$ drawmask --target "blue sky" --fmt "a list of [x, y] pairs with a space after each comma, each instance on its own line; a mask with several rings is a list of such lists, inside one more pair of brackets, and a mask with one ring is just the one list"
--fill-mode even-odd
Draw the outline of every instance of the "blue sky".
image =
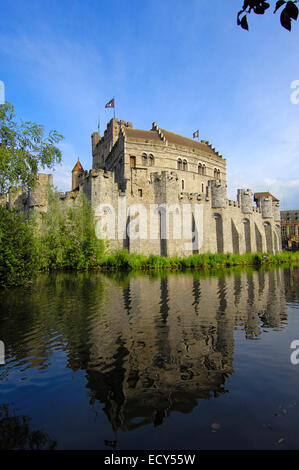
[[105, 110], [104, 105], [115, 95], [117, 118], [132, 121], [135, 128], [150, 129], [154, 120], [163, 128], [191, 137], [196, 128], [200, 130], [200, 138], [208, 140], [227, 158], [229, 198], [235, 198], [237, 188], [251, 188], [255, 191], [266, 190], [280, 197], [282, 209], [299, 209], [299, 105], [291, 104], [291, 83], [299, 78], [299, 24], [294, 24], [291, 34], [280, 27], [278, 15], [249, 16], [250, 31], [246, 32], [236, 26], [236, 15], [243, 0], [162, 0], [155, 2], [148, 0], [113, 1], [93, 0], [0, 0], [1, 25], [0, 30], [0, 80], [4, 81], [6, 89], [6, 100], [14, 104], [18, 117], [44, 124], [48, 130], [55, 129], [64, 134], [62, 166], [56, 168], [54, 181], [60, 190], [70, 190], [71, 172], [78, 155], [85, 169], [92, 168], [90, 134], [97, 129], [98, 118], [100, 114], [102, 132], [113, 114], [111, 110]]

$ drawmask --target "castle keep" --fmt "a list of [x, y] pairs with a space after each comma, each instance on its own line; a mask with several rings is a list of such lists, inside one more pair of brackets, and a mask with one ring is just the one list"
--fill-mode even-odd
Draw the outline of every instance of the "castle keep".
[[[96, 132], [92, 134], [92, 169], [85, 172], [78, 160], [72, 172], [72, 191], [60, 194], [60, 203], [66, 207], [74, 205], [80, 193], [84, 193], [92, 203], [101, 235], [110, 239], [110, 249], [126, 248], [131, 252], [169, 256], [211, 252], [245, 253], [258, 251], [275, 253], [281, 251], [280, 226], [280, 202], [269, 193], [253, 193], [248, 189], [238, 189], [236, 201], [228, 200], [227, 193], [226, 159], [207, 141], [195, 141], [160, 128], [157, 124], [153, 123], [151, 130], [134, 129], [131, 123], [113, 118], [108, 124], [103, 136]], [[40, 211], [47, 211], [46, 188], [48, 183], [52, 185], [52, 175], [41, 175], [37, 185], [30, 194], [19, 193], [9, 196], [9, 205]]]

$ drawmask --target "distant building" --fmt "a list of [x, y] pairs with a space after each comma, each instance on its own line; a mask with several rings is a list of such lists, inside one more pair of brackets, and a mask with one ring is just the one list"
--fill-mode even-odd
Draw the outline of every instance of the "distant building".
[[288, 249], [295, 250], [299, 250], [299, 210], [292, 210], [288, 211], [281, 211], [281, 231], [282, 247]]

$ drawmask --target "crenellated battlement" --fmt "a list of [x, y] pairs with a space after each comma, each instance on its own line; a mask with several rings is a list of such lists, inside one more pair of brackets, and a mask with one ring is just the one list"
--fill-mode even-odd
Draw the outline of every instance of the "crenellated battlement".
[[152, 127], [152, 131], [156, 131], [158, 134], [161, 140], [162, 141], [166, 143], [168, 143], [166, 138], [163, 133], [162, 129], [160, 129], [160, 127], [155, 123], [157, 122], [153, 122]]
[[205, 140], [201, 140], [201, 143], [206, 144], [218, 157], [223, 158], [223, 156], [220, 152], [215, 149], [209, 141]]

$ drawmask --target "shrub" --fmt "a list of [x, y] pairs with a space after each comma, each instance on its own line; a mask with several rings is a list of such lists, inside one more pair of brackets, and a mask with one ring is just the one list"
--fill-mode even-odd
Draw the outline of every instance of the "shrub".
[[36, 246], [34, 238], [33, 221], [26, 221], [21, 214], [18, 214], [15, 210], [11, 211], [0, 205], [0, 287], [8, 287], [17, 286], [26, 284], [32, 277], [36, 271], [37, 257]]
[[78, 196], [75, 208], [69, 208], [64, 211], [60, 206], [57, 192], [49, 191], [49, 205], [47, 213], [43, 214], [43, 219], [37, 235], [37, 241], [39, 248], [39, 268], [44, 270], [61, 269], [71, 269], [84, 270], [99, 267], [105, 250], [105, 244], [103, 240], [99, 240], [96, 235], [96, 230], [94, 217], [90, 202], [82, 195]]

